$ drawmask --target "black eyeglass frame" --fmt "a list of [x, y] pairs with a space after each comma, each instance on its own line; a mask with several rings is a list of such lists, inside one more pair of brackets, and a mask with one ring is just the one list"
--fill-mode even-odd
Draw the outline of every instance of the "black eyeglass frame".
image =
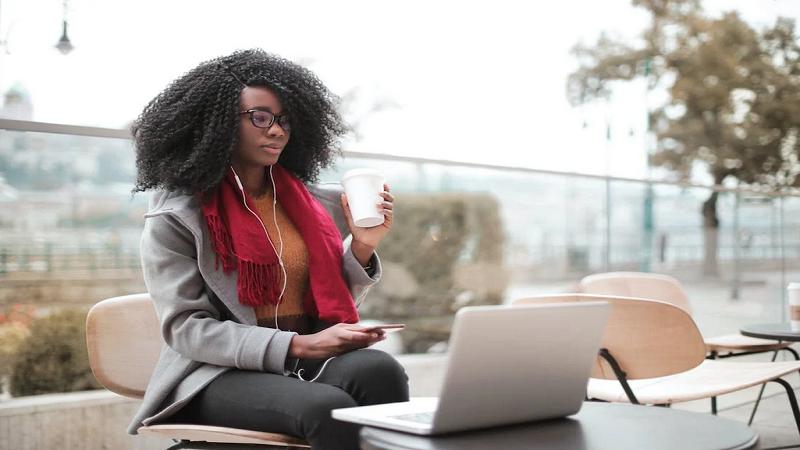
[[[285, 131], [291, 131], [291, 122], [288, 123], [289, 129], [285, 128], [281, 122], [284, 118], [288, 118], [289, 114], [284, 114], [280, 116], [276, 115], [270, 111], [262, 109], [249, 109], [251, 110], [241, 111], [240, 114], [246, 114], [246, 113], [250, 115], [250, 121], [255, 127], [263, 129], [268, 129], [272, 127], [277, 121], [279, 127]], [[269, 123], [265, 126], [260, 126], [255, 124], [253, 113], [258, 112], [268, 113], [272, 118]]]

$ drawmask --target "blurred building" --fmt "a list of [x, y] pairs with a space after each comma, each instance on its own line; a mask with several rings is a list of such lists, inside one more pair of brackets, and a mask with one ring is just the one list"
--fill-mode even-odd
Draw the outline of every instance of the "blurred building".
[[16, 120], [24, 120], [28, 121], [32, 120], [33, 114], [33, 106], [31, 96], [29, 92], [21, 83], [17, 82], [4, 94], [4, 101], [0, 113], [0, 118]]

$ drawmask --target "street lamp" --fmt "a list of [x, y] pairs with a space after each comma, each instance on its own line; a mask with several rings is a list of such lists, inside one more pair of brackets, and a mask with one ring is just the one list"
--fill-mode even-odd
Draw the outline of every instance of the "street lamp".
[[[643, 210], [643, 237], [639, 268], [639, 272], [650, 272], [653, 248], [654, 228], [654, 194], [653, 185], [651, 181], [651, 160], [652, 154], [649, 141], [651, 132], [652, 132], [650, 111], [648, 103], [648, 94], [652, 87], [650, 79], [651, 69], [651, 60], [647, 58], [644, 62], [644, 78], [646, 83], [645, 104], [647, 122], [646, 126], [645, 139], [646, 173], [645, 171], [646, 186]], [[662, 256], [665, 252], [666, 240], [662, 240], [660, 252]]]
[[[61, 54], [66, 55], [72, 51], [74, 47], [71, 43], [67, 34], [67, 22], [66, 18], [68, 5], [68, 0], [64, 0], [63, 4], [64, 6], [62, 35], [55, 47]], [[8, 47], [8, 34], [4, 40], [0, 35], [0, 47], [4, 50], [6, 54], [10, 54]]]
[[6, 54], [9, 54], [7, 43], [7, 40], [8, 36], [6, 36], [6, 39], [2, 39], [2, 35], [0, 35], [0, 47], [1, 49], [2, 47]]
[[64, 0], [63, 26], [63, 30], [62, 35], [58, 42], [55, 46], [61, 54], [66, 55], [71, 52], [74, 48], [69, 39], [67, 33], [67, 22], [66, 18], [67, 14], [68, 1]]

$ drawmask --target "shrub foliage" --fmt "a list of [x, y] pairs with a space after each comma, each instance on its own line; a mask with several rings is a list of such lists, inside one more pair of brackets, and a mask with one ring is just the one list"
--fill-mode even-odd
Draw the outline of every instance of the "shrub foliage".
[[362, 317], [405, 322], [409, 327], [401, 334], [407, 351], [424, 353], [432, 344], [447, 340], [455, 311], [462, 306], [500, 303], [506, 283], [502, 260], [505, 235], [496, 197], [483, 193], [461, 192], [405, 193], [397, 196], [395, 203], [395, 218], [392, 230], [381, 243], [378, 250], [384, 269], [382, 280], [370, 292], [370, 299], [361, 307]]
[[76, 391], [101, 388], [93, 376], [89, 366], [85, 333], [86, 312], [70, 308], [33, 321], [28, 337], [20, 344], [14, 357], [10, 381], [10, 392], [14, 397], [52, 393]]

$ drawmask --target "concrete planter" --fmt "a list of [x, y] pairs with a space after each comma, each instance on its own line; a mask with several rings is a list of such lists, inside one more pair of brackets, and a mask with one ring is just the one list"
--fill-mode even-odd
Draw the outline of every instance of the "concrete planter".
[[126, 398], [105, 390], [21, 397], [0, 403], [0, 450], [34, 450], [105, 449], [160, 450], [167, 448], [172, 441], [132, 436], [125, 434], [126, 426], [137, 409], [139, 401]]

